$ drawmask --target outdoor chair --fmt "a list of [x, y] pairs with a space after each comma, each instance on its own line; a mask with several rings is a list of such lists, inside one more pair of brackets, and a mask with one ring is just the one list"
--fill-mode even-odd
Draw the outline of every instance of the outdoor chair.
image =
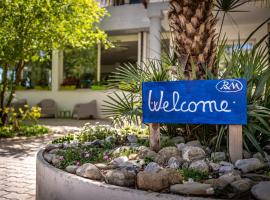
[[43, 100], [36, 105], [41, 108], [41, 117], [46, 118], [54, 117], [54, 119], [57, 115], [57, 106], [55, 101], [51, 99], [45, 99]]
[[82, 119], [89, 119], [96, 118], [97, 116], [97, 107], [96, 100], [94, 100], [88, 103], [84, 103], [76, 104], [74, 107], [73, 112], [72, 114], [73, 118]]

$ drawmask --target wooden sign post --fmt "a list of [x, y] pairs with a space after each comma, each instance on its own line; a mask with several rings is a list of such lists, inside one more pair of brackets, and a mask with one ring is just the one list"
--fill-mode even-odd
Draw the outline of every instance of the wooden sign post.
[[242, 125], [229, 125], [229, 153], [232, 164], [233, 162], [234, 164], [237, 160], [242, 159], [243, 153], [243, 142]]
[[156, 152], [158, 152], [160, 149], [160, 124], [154, 123], [149, 125], [150, 129], [150, 149]]
[[157, 82], [145, 82], [142, 84], [143, 110], [143, 122], [150, 124], [150, 146], [152, 150], [159, 151], [160, 147], [160, 138], [159, 123], [178, 124], [225, 124], [229, 125], [229, 150], [230, 158], [232, 162], [242, 158], [243, 148], [242, 129], [242, 125], [247, 123], [247, 100], [246, 95], [247, 91], [247, 83], [245, 79], [226, 79], [224, 80], [203, 80], [181, 81]]

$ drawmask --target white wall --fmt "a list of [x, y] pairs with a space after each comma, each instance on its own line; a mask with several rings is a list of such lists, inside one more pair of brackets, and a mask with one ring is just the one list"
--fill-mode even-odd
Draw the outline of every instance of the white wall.
[[106, 96], [114, 91], [110, 90], [96, 91], [92, 91], [87, 89], [80, 89], [82, 90], [66, 91], [40, 91], [36, 90], [22, 91], [17, 91], [16, 94], [16, 98], [21, 99], [27, 99], [28, 105], [33, 106], [40, 102], [41, 100], [46, 99], [52, 99], [56, 101], [58, 108], [58, 110], [68, 110], [72, 111], [75, 104], [80, 103], [86, 103], [95, 100], [97, 101], [98, 117], [100, 118], [104, 118], [106, 117], [101, 111], [102, 104], [104, 104], [103, 100], [109, 99]]
[[[238, 39], [240, 35], [240, 38], [245, 40], [249, 35], [249, 34], [257, 28], [260, 24], [261, 23], [258, 23], [254, 24], [238, 24], [237, 26], [235, 25], [227, 25], [223, 26], [223, 32], [222, 30], [223, 35], [225, 32], [228, 39], [229, 40], [238, 40]], [[255, 40], [255, 42], [257, 42], [268, 33], [268, 27], [266, 23], [265, 25], [258, 30], [251, 39], [251, 40]], [[220, 26], [216, 29], [219, 30]]]

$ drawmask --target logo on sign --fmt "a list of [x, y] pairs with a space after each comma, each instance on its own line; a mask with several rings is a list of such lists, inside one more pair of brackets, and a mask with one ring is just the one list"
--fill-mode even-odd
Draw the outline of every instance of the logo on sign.
[[218, 82], [216, 86], [216, 89], [220, 92], [228, 93], [237, 92], [241, 91], [243, 88], [243, 86], [241, 82], [237, 80], [223, 80], [219, 82]]

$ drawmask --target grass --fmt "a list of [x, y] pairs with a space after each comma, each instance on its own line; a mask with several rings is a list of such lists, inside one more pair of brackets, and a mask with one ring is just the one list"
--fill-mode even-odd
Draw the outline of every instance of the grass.
[[40, 125], [23, 125], [21, 126], [19, 131], [14, 131], [12, 126], [11, 125], [7, 125], [9, 126], [0, 127], [0, 138], [11, 138], [17, 136], [24, 136], [28, 137], [33, 136], [37, 136], [47, 134], [49, 133], [49, 129], [47, 127]]

